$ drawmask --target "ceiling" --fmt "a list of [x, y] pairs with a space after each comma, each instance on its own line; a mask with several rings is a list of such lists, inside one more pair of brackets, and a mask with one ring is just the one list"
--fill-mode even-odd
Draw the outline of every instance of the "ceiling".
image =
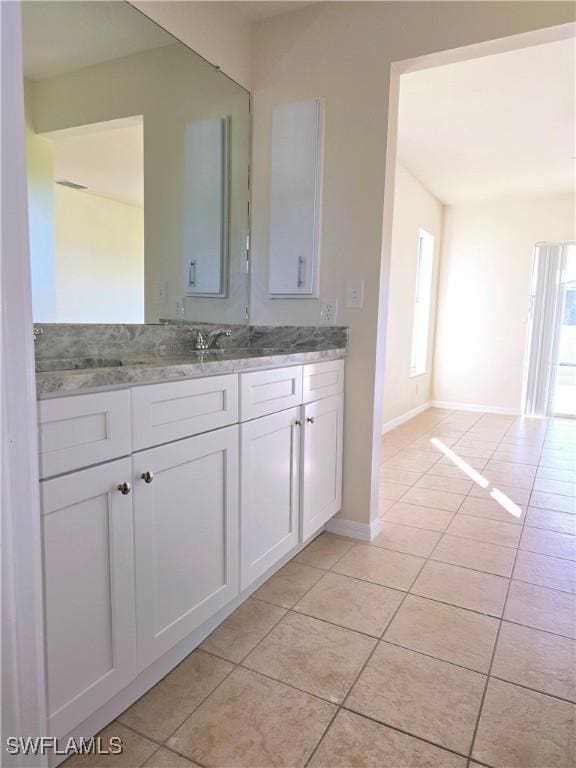
[[313, 2], [274, 0], [258, 0], [245, 2], [244, 0], [237, 0], [227, 4], [235, 7], [253, 23], [260, 21], [267, 18], [302, 8], [320, 0], [314, 0]]
[[449, 204], [506, 195], [555, 193], [574, 190], [575, 60], [575, 40], [571, 39], [402, 75], [400, 89], [398, 156], [401, 163], [444, 203]]
[[175, 39], [145, 16], [123, 2], [112, 1], [84, 2], [29, 0], [22, 2], [24, 75], [31, 80], [41, 80], [66, 74], [84, 67], [173, 43]]
[[77, 194], [93, 194], [136, 206], [143, 206], [144, 181], [143, 174], [143, 127], [142, 118], [136, 117], [89, 126], [79, 129], [51, 132], [43, 135], [52, 143], [55, 181], [67, 180], [88, 187], [87, 191], [78, 191]]

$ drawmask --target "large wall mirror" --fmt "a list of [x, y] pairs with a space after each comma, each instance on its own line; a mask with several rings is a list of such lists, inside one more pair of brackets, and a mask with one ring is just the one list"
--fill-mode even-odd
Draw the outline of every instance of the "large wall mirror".
[[206, 322], [245, 323], [249, 294], [246, 254], [248, 227], [248, 174], [250, 139], [249, 93], [126, 2], [23, 2], [23, 33], [30, 237], [34, 322], [91, 323], [155, 323], [162, 319]]

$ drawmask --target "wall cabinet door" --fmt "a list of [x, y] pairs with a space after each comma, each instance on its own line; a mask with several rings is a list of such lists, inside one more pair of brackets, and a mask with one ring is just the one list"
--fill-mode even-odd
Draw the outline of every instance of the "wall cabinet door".
[[238, 426], [225, 428], [134, 454], [136, 583], [139, 668], [144, 668], [192, 632], [238, 594], [238, 558], [239, 540], [238, 515]]
[[126, 686], [136, 676], [136, 656], [132, 496], [120, 494], [117, 484], [131, 481], [131, 459], [123, 459], [41, 483], [47, 651], [48, 711], [50, 736], [62, 737]]
[[241, 424], [241, 523], [242, 529], [241, 584], [245, 588], [298, 544], [299, 514], [299, 483], [300, 427], [301, 408], [297, 407]]
[[339, 394], [304, 406], [304, 413], [302, 515], [302, 531], [303, 541], [308, 538], [320, 528], [335, 514], [341, 509], [342, 499], [342, 451], [343, 429], [343, 395]]

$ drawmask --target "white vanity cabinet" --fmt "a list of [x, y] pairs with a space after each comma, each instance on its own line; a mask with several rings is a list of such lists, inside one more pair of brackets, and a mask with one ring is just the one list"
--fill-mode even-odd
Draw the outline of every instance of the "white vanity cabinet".
[[118, 693], [136, 676], [136, 629], [135, 624], [133, 520], [132, 495], [119, 492], [118, 485], [131, 481], [132, 461], [127, 458], [41, 482], [46, 634], [46, 653], [49, 733], [62, 736]]
[[138, 662], [141, 670], [197, 628], [234, 598], [239, 592], [238, 565], [239, 530], [238, 525], [238, 426], [231, 426], [134, 454], [134, 494], [136, 593], [138, 625]]
[[103, 709], [110, 721], [202, 641], [218, 620], [233, 608], [340, 510], [342, 472], [343, 360], [338, 360], [146, 385], [95, 394], [77, 394], [39, 402], [41, 481], [49, 734], [62, 739], [82, 728], [91, 735], [102, 726]]
[[242, 555], [241, 560], [241, 585], [244, 589], [299, 544], [300, 432], [300, 407], [295, 407], [241, 424], [241, 455], [242, 459], [241, 498]]

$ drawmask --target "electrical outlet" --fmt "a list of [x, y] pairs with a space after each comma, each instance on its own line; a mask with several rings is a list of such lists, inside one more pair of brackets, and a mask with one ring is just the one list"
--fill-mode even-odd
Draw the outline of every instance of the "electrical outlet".
[[336, 323], [337, 313], [337, 299], [331, 300], [325, 300], [321, 302], [320, 320], [321, 324], [326, 325], [333, 325]]
[[165, 305], [167, 300], [167, 281], [158, 281], [156, 285], [156, 301], [157, 305]]
[[346, 308], [363, 308], [364, 292], [364, 280], [347, 280], [346, 303]]

